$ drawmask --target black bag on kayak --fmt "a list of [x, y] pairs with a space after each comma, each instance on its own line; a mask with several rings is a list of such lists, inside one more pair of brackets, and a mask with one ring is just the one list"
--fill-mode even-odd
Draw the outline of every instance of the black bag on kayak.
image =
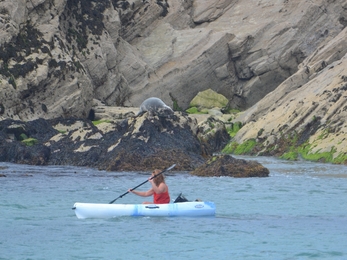
[[182, 194], [181, 192], [175, 200], [174, 203], [187, 202], [189, 201], [182, 195]]

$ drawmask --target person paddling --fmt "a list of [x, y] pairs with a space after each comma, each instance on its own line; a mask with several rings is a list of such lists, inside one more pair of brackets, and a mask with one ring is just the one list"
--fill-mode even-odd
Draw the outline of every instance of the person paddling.
[[153, 202], [150, 202], [146, 201], [141, 204], [161, 204], [170, 203], [170, 197], [168, 187], [165, 182], [165, 178], [163, 173], [159, 175], [154, 178], [153, 177], [161, 172], [161, 171], [157, 169], [153, 171], [151, 176], [148, 180], [151, 184], [152, 188], [147, 191], [138, 191], [130, 189], [127, 191], [136, 195], [144, 197], [152, 196], [153, 194]]

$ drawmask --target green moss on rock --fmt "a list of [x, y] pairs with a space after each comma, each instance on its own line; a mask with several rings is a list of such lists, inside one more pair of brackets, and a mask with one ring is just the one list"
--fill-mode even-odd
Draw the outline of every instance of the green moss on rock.
[[111, 121], [109, 120], [94, 120], [96, 121], [92, 121], [93, 125], [95, 126], [102, 123], [111, 123]]
[[25, 133], [22, 133], [21, 135], [20, 133], [19, 140], [23, 141], [21, 140], [24, 140], [28, 139], [28, 137]]
[[243, 143], [237, 146], [237, 147], [234, 152], [237, 156], [238, 155], [250, 154], [253, 149], [256, 145], [256, 140], [254, 139], [250, 139]]
[[38, 140], [34, 138], [28, 138], [22, 141], [26, 146], [32, 146], [38, 143]]
[[197, 107], [206, 108], [210, 109], [216, 107], [220, 108], [224, 108], [227, 107], [229, 101], [227, 98], [220, 94], [210, 89], [206, 90], [198, 93], [193, 99], [190, 103], [189, 107]]
[[312, 152], [311, 145], [307, 143], [308, 144], [302, 145], [302, 146], [298, 148], [298, 150], [301, 156], [306, 160], [318, 162], [333, 162], [333, 155], [336, 151], [335, 147], [333, 146], [329, 152], [320, 152], [320, 150], [314, 153]]
[[192, 107], [188, 109], [185, 111], [189, 114], [208, 114], [208, 111], [202, 112], [203, 111], [198, 111], [200, 110], [196, 107]]
[[279, 157], [282, 159], [293, 161], [296, 161], [298, 159], [299, 153], [294, 151], [285, 153], [281, 156]]
[[236, 142], [232, 142], [225, 146], [222, 152], [228, 154], [234, 154], [239, 155], [252, 154], [252, 152], [257, 143], [255, 139], [251, 139], [241, 144], [239, 144]]
[[231, 137], [234, 137], [237, 133], [242, 127], [242, 123], [240, 122], [236, 122], [231, 124], [230, 124], [228, 128], [227, 129], [228, 132]]

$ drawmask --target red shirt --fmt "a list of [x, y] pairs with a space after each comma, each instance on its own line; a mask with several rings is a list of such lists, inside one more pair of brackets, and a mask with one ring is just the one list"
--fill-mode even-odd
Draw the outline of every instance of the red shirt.
[[158, 194], [154, 192], [153, 197], [154, 195], [154, 204], [163, 204], [170, 203], [170, 198], [169, 193], [167, 188], [167, 191], [163, 193]]

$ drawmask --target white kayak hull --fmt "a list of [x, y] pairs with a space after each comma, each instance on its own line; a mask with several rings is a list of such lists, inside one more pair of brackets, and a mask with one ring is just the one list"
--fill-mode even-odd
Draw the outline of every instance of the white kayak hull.
[[89, 218], [111, 218], [119, 216], [164, 216], [168, 217], [183, 216], [193, 217], [198, 216], [215, 216], [215, 204], [212, 202], [183, 202], [179, 203], [159, 204], [107, 204], [85, 203], [79, 203], [75, 203], [73, 208], [78, 219], [82, 219]]

